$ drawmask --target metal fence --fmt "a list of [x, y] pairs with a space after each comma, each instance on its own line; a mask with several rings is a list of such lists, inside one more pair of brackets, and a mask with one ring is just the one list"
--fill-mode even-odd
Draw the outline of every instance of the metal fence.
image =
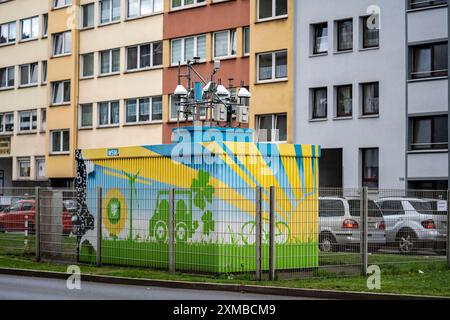
[[82, 191], [39, 188], [35, 190], [11, 190], [0, 198], [4, 205], [0, 214], [0, 255], [29, 255], [53, 261], [145, 267], [170, 271], [215, 274], [244, 274], [258, 280], [317, 276], [321, 277], [366, 274], [369, 266], [376, 265], [385, 270], [408, 268], [438, 263], [449, 265], [448, 226], [449, 192], [445, 191], [342, 189], [290, 189], [274, 187], [269, 188], [213, 189], [205, 184], [188, 189], [120, 188], [106, 190], [90, 189]]

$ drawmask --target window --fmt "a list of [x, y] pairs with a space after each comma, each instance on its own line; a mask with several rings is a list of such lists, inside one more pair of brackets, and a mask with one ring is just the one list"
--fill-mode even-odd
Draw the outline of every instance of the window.
[[54, 34], [53, 37], [53, 55], [55, 56], [60, 55], [67, 54], [71, 53], [71, 43], [72, 39], [70, 30], [66, 32]]
[[82, 27], [85, 28], [93, 27], [94, 25], [94, 3], [90, 3], [82, 6]]
[[59, 104], [68, 103], [70, 102], [70, 81], [59, 81], [57, 82], [53, 82], [52, 85], [52, 104], [55, 105]]
[[0, 68], [0, 89], [11, 88], [13, 88], [15, 84], [15, 68], [13, 67], [8, 67], [4, 68]]
[[98, 104], [98, 125], [101, 126], [107, 126], [119, 124], [119, 103], [118, 101], [114, 101], [112, 102], [102, 102]]
[[94, 53], [89, 53], [87, 54], [83, 54], [81, 57], [81, 77], [84, 78], [93, 77], [94, 75]]
[[52, 154], [69, 153], [69, 130], [58, 130], [56, 131], [51, 131], [51, 144], [50, 149]]
[[100, 24], [104, 24], [109, 23], [120, 20], [120, 0], [102, 0], [100, 3]]
[[345, 20], [339, 21], [337, 23], [337, 51], [349, 51], [353, 49], [353, 23], [352, 19], [347, 19], [349, 20]]
[[245, 55], [249, 55], [250, 53], [250, 27], [244, 27], [243, 30], [243, 36], [244, 40], [243, 49], [243, 54]]
[[363, 36], [363, 48], [375, 48], [379, 46], [379, 28], [370, 24], [370, 17], [364, 17], [362, 18]]
[[45, 158], [36, 158], [35, 161], [35, 170], [36, 178], [37, 180], [41, 180], [46, 178], [45, 163]]
[[42, 35], [43, 37], [47, 37], [48, 33], [48, 14], [44, 14], [43, 16], [43, 20], [42, 31], [43, 29]]
[[386, 201], [382, 201], [380, 205], [380, 209], [381, 209], [384, 216], [399, 215], [404, 215], [405, 213], [402, 204], [402, 202], [398, 200], [388, 200]]
[[20, 86], [27, 86], [34, 85], [38, 83], [38, 63], [36, 62], [37, 63], [25, 64], [27, 65], [22, 65], [19, 67], [20, 73]]
[[37, 110], [34, 110], [30, 111], [25, 111], [19, 112], [19, 131], [23, 132], [36, 130], [37, 128]]
[[362, 110], [362, 115], [375, 115], [379, 114], [379, 85], [378, 81], [373, 83], [366, 83], [361, 85], [362, 87], [362, 99], [363, 103]]
[[284, 80], [288, 78], [287, 69], [287, 51], [285, 50], [283, 51], [260, 54], [258, 56], [258, 81], [277, 80]]
[[345, 86], [340, 86], [336, 87], [337, 104], [336, 113], [337, 117], [348, 117], [352, 116], [352, 85], [343, 85]]
[[126, 123], [150, 122], [162, 120], [162, 97], [151, 97], [153, 98], [148, 98], [130, 99], [126, 100]]
[[72, 0], [53, 0], [53, 8], [58, 8], [68, 6], [72, 4]]
[[19, 178], [29, 178], [30, 176], [31, 163], [30, 158], [19, 158], [18, 161], [18, 166]]
[[162, 42], [157, 42], [150, 44], [145, 44], [137, 46], [129, 47], [127, 49], [127, 70], [132, 70], [143, 69], [162, 65]]
[[42, 61], [41, 64], [41, 80], [42, 84], [45, 84], [47, 81], [47, 61]]
[[236, 30], [226, 30], [228, 31], [217, 32], [213, 34], [214, 40], [214, 58], [221, 58], [235, 56], [236, 54]]
[[379, 148], [365, 148], [361, 149], [362, 157], [362, 187], [367, 187], [373, 189], [378, 188], [379, 180]]
[[39, 19], [37, 16], [31, 18], [23, 19], [20, 21], [21, 31], [21, 40], [28, 40], [38, 38], [39, 34]]
[[410, 79], [416, 79], [432, 77], [439, 77], [448, 75], [448, 43], [436, 43], [434, 44], [430, 44], [415, 46], [411, 47], [411, 72]]
[[10, 112], [11, 113], [6, 113], [0, 114], [0, 133], [12, 133], [14, 130], [14, 113]]
[[409, 0], [409, 8], [412, 9], [416, 9], [430, 7], [435, 6], [448, 4], [448, 0]]
[[282, 142], [287, 141], [287, 114], [271, 114], [269, 115], [263, 115], [257, 116], [257, 130], [258, 142]]
[[409, 150], [413, 151], [416, 150], [444, 150], [448, 148], [448, 121], [447, 115], [441, 115], [437, 116], [417, 117], [410, 118], [410, 127], [409, 131], [410, 139], [410, 143]]
[[187, 6], [191, 6], [203, 3], [205, 3], [205, 0], [171, 0], [171, 6], [173, 9]]
[[41, 132], [45, 132], [46, 128], [46, 109], [41, 109]]
[[312, 102], [313, 100], [312, 109], [312, 119], [326, 119], [327, 117], [327, 88], [325, 87], [323, 88], [318, 88], [312, 89]]
[[163, 11], [163, 0], [127, 0], [127, 17], [130, 18], [147, 15], [150, 14]]
[[82, 104], [80, 107], [80, 127], [83, 128], [88, 128], [92, 127], [93, 123], [93, 105], [91, 104]]
[[2, 44], [15, 43], [16, 39], [16, 22], [9, 22], [11, 23], [1, 24], [0, 27], [0, 45]]
[[319, 217], [343, 217], [345, 214], [345, 209], [344, 204], [342, 200], [325, 200], [319, 199]]
[[116, 73], [120, 71], [120, 49], [115, 49], [111, 50], [107, 50], [99, 52], [100, 62], [100, 74], [105, 74]]
[[313, 25], [313, 33], [314, 37], [313, 50], [313, 54], [320, 54], [327, 53], [328, 51], [328, 24], [326, 23], [319, 23], [321, 24], [317, 24]]
[[258, 0], [258, 18], [259, 20], [270, 19], [279, 17], [283, 17], [287, 16], [288, 12], [287, 7], [287, 0]]
[[187, 63], [188, 60], [192, 61], [194, 57], [199, 57], [201, 62], [206, 60], [206, 35], [201, 35], [197, 36], [178, 39], [171, 40], [171, 64], [176, 66], [179, 62], [182, 63]]

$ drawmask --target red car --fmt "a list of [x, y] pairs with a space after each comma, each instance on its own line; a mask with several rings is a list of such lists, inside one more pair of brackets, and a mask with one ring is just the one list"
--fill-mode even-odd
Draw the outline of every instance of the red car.
[[[0, 214], [0, 232], [11, 231], [25, 231], [25, 217], [28, 216], [28, 230], [34, 233], [35, 201], [33, 200], [20, 200]], [[70, 234], [72, 227], [72, 215], [63, 207], [62, 216], [63, 234]]]

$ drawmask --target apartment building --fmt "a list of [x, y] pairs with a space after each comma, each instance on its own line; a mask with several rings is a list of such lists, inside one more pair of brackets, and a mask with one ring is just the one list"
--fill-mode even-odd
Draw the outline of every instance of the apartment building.
[[372, 1], [358, 0], [335, 1], [321, 0], [305, 0], [296, 3], [296, 39], [304, 39], [295, 43], [295, 121], [295, 142], [321, 144], [323, 149], [321, 163], [320, 185], [324, 187], [357, 187], [366, 186], [370, 188], [431, 188], [446, 189], [448, 149], [447, 123], [448, 105], [447, 1], [389, 0]]
[[250, 127], [255, 128], [258, 142], [293, 142], [294, 117], [293, 110], [294, 98], [293, 94], [294, 88], [294, 25], [295, 15], [294, 8], [299, 1], [291, 0], [250, 0], [250, 33], [251, 37], [250, 46], [250, 90], [252, 97], [250, 112]]
[[19, 1], [0, 1], [0, 195], [3, 195], [3, 187], [27, 187], [47, 184], [45, 163], [46, 123], [46, 105], [48, 85], [47, 76], [47, 48], [49, 44], [47, 22], [48, 0], [23, 0]]
[[[164, 65], [163, 82], [164, 110], [163, 143], [171, 143], [172, 129], [178, 125], [187, 125], [193, 123], [177, 122], [184, 117], [179, 118], [177, 100], [172, 94], [178, 83], [178, 66], [180, 61], [182, 74], [186, 73], [185, 66], [188, 60], [192, 61], [194, 57], [200, 58], [194, 68], [209, 82], [209, 77], [214, 68], [214, 61], [220, 61], [220, 68], [214, 77], [230, 90], [234, 91], [242, 86], [249, 87], [250, 39], [250, 0], [237, 0], [231, 1], [225, 0], [196, 0], [192, 1], [180, 0], [166, 0], [164, 16]], [[200, 78], [193, 76], [193, 81], [201, 82]], [[184, 85], [187, 86], [186, 79], [182, 79]]]

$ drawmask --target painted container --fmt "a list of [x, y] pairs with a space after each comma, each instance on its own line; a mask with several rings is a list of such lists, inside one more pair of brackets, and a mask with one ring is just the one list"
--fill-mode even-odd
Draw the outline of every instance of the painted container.
[[[276, 188], [275, 204], [276, 224], [276, 264], [278, 269], [314, 268], [318, 266], [318, 160], [321, 152], [318, 146], [304, 145], [251, 143], [251, 130], [191, 127], [174, 130], [173, 144], [149, 146], [82, 150], [78, 152], [78, 184], [86, 195], [87, 210], [96, 218], [96, 187], [103, 187], [103, 220], [102, 261], [106, 263], [163, 268], [168, 268], [168, 250], [169, 190], [175, 188], [175, 258], [177, 270], [221, 273], [255, 271], [255, 234], [256, 188], [262, 186], [263, 235], [262, 254], [263, 268], [268, 269], [268, 247], [269, 193], [271, 185]], [[95, 230], [90, 230], [82, 239], [81, 259], [92, 259], [95, 254]]]

